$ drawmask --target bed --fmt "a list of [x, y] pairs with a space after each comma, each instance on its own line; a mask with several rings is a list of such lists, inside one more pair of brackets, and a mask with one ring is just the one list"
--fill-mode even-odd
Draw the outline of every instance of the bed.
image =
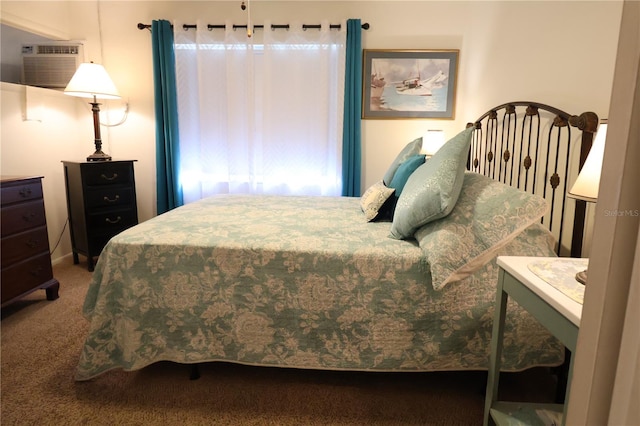
[[[185, 205], [135, 226], [112, 238], [99, 257], [82, 310], [90, 324], [76, 371], [76, 381], [89, 380], [112, 369], [133, 371], [163, 360], [191, 364], [220, 361], [270, 367], [368, 371], [487, 370], [497, 273], [497, 255], [552, 256], [580, 243], [565, 223], [583, 224], [584, 211], [577, 205], [567, 206], [565, 184], [584, 162], [597, 124], [597, 115], [588, 112], [577, 116], [534, 102], [516, 102], [497, 106], [463, 130], [432, 157], [406, 172], [406, 159], [416, 157], [416, 140], [405, 146], [382, 179], [359, 197], [323, 197], [248, 195], [219, 195]], [[558, 366], [564, 361], [564, 347], [515, 304], [510, 304], [505, 332], [504, 370], [517, 371], [536, 366]], [[521, 166], [507, 172], [522, 152]], [[446, 187], [433, 188], [433, 181]]]

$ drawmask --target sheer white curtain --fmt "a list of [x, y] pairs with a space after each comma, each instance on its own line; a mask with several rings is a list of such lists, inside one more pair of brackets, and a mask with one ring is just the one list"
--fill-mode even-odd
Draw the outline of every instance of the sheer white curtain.
[[224, 30], [208, 30], [205, 24], [198, 22], [197, 30], [183, 31], [181, 23], [174, 23], [180, 142], [180, 181], [183, 188], [185, 203], [218, 193], [256, 193], [294, 195], [341, 195], [341, 159], [346, 27], [343, 21], [340, 30], [329, 30], [329, 22], [322, 22], [322, 29], [303, 30], [300, 23], [290, 23], [290, 30], [276, 29], [271, 31], [269, 22], [264, 23], [264, 30], [257, 30], [250, 39], [245, 30], [235, 30], [229, 22]]

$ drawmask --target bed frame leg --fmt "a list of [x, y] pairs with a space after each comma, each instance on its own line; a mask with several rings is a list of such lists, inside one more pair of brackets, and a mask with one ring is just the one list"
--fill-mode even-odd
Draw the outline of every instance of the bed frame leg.
[[192, 364], [190, 367], [190, 375], [189, 379], [192, 380], [196, 380], [200, 378], [200, 374], [198, 366], [198, 364]]

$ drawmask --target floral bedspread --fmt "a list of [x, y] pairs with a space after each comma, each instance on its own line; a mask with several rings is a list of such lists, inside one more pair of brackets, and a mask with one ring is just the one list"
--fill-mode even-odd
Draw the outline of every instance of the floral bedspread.
[[[212, 197], [180, 207], [118, 234], [105, 247], [96, 266], [83, 309], [90, 326], [77, 367], [76, 380], [88, 380], [111, 369], [136, 370], [161, 360], [185, 363], [224, 361], [254, 365], [318, 369], [390, 371], [478, 370], [487, 368], [497, 273], [495, 262], [490, 262], [466, 279], [449, 284], [440, 291], [433, 290], [423, 252], [416, 241], [389, 239], [389, 222], [366, 223], [357, 198], [337, 197], [286, 197], [229, 195]], [[518, 370], [537, 365], [556, 365], [562, 362], [564, 352], [558, 342], [516, 305], [511, 304], [505, 332], [504, 368]], [[549, 255], [542, 243], [525, 236], [514, 241], [497, 254]]]

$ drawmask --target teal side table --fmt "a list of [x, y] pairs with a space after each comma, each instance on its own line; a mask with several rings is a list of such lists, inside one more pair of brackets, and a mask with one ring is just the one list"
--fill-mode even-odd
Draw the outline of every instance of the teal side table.
[[[574, 354], [575, 350], [581, 317], [584, 286], [575, 280], [575, 274], [587, 268], [588, 259], [500, 256], [496, 262], [500, 267], [491, 345], [491, 352], [486, 394], [483, 424], [510, 425], [518, 424], [529, 425], [563, 424], [566, 417], [566, 404], [545, 404], [521, 402], [506, 402], [497, 400], [501, 362], [504, 325], [508, 296], [513, 299], [533, 316]], [[573, 367], [573, 355], [570, 360], [565, 401], [568, 401]]]

